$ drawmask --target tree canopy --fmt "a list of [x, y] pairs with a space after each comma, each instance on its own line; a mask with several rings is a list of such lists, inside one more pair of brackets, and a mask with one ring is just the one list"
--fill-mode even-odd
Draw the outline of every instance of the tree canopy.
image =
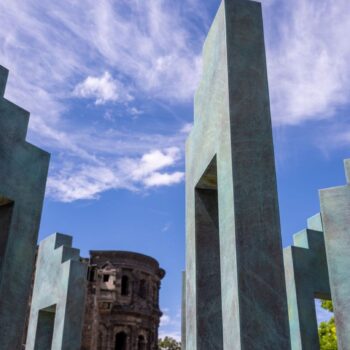
[[160, 350], [181, 350], [181, 343], [170, 337], [167, 336], [163, 339], [159, 339], [158, 345], [159, 345]]
[[181, 350], [181, 343], [170, 337], [167, 336], [163, 339], [159, 339], [158, 345], [159, 345], [160, 350]]
[[[332, 317], [329, 321], [323, 322], [320, 323], [319, 328], [320, 350], [337, 350], [338, 348], [337, 343], [336, 330], [334, 317]], [[323, 300], [321, 304], [322, 307], [327, 310], [333, 312], [333, 306], [332, 301], [324, 300]]]

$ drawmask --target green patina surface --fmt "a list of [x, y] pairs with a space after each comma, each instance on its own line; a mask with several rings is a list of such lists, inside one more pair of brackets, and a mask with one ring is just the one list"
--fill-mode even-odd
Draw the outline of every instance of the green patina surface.
[[194, 127], [187, 141], [186, 150], [186, 261], [186, 350], [245, 349], [290, 349], [287, 307], [276, 184], [274, 157], [261, 7], [259, 3], [242, 0], [224, 0], [221, 5], [204, 45], [203, 56], [203, 75], [195, 97]]
[[308, 228], [294, 235], [294, 246], [289, 247], [284, 249], [284, 258], [287, 290], [292, 350], [320, 350], [318, 333], [318, 329], [315, 306], [315, 298], [326, 299], [331, 299], [331, 294], [328, 273], [324, 237], [322, 230], [322, 223], [320, 214], [318, 214], [308, 220]]
[[347, 184], [346, 186], [325, 189], [320, 191], [320, 201], [324, 232], [329, 274], [336, 325], [339, 350], [350, 350], [350, 160], [346, 160], [345, 165]]
[[79, 350], [81, 346], [81, 339], [85, 301], [87, 266], [80, 261], [79, 250], [72, 248], [72, 237], [57, 233], [48, 237], [40, 243], [37, 261], [32, 301], [26, 346], [26, 350]]
[[321, 190], [320, 195], [321, 212], [308, 220], [308, 229], [294, 235], [294, 246], [285, 249], [284, 253], [291, 337], [292, 350], [316, 350], [320, 348], [314, 298], [333, 300], [334, 312], [337, 331], [338, 349], [345, 350], [350, 350], [350, 224], [350, 160], [345, 160], [345, 168], [348, 185]]
[[29, 118], [29, 113], [4, 98], [4, 94], [8, 73], [4, 67], [0, 66], [0, 348], [6, 350], [20, 350], [30, 287], [38, 234], [49, 163], [49, 154], [39, 149], [25, 141]]

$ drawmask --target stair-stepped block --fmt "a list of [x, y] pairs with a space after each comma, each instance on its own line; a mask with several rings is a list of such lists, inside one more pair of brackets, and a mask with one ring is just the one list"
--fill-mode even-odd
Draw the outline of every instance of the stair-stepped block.
[[84, 263], [80, 261], [80, 250], [71, 247], [72, 237], [57, 233], [48, 237], [40, 243], [38, 255], [30, 316], [26, 346], [26, 350], [45, 350], [49, 349], [60, 350], [76, 350], [81, 348], [81, 338], [83, 323], [83, 317], [85, 304], [86, 282], [87, 267]]
[[350, 160], [345, 160], [345, 171], [348, 185], [326, 189], [320, 191], [320, 200], [324, 231], [329, 273], [334, 311], [337, 333], [338, 345], [339, 349], [346, 350], [350, 350]]
[[4, 98], [5, 89], [8, 75], [8, 70], [0, 65], [0, 345], [1, 349], [7, 350], [20, 349], [22, 344], [22, 340], [36, 250], [38, 233], [40, 222], [50, 157], [48, 153], [26, 142], [26, 137], [29, 119], [29, 113], [20, 107]]
[[322, 231], [322, 225], [321, 216], [318, 214], [308, 220], [308, 228], [295, 234], [293, 238], [294, 245], [284, 249], [284, 257], [286, 280], [289, 318], [290, 322], [291, 342], [292, 350], [319, 350], [318, 329], [315, 306], [315, 298], [330, 299], [331, 295], [328, 275], [327, 260], [324, 241], [324, 235]]

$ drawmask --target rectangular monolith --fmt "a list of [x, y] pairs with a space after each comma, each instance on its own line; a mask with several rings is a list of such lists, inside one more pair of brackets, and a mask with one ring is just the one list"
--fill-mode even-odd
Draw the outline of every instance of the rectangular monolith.
[[286, 293], [283, 262], [269, 99], [261, 5], [256, 2], [241, 0], [224, 0], [221, 5], [207, 38], [203, 50], [203, 73], [195, 98], [194, 126], [187, 141], [186, 156], [187, 253], [186, 278], [186, 348], [193, 350], [290, 349]]

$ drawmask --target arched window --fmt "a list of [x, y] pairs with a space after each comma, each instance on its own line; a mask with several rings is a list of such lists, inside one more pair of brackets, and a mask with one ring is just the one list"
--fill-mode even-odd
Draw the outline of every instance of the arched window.
[[147, 284], [146, 280], [141, 280], [140, 282], [139, 293], [140, 297], [144, 298], [145, 299], [147, 295]]
[[137, 350], [146, 350], [146, 343], [145, 339], [143, 335], [140, 335], [138, 338], [138, 345]]
[[128, 276], [124, 275], [123, 277], [122, 275], [121, 293], [121, 295], [125, 296], [129, 295], [129, 280]]
[[126, 350], [127, 348], [127, 336], [125, 332], [121, 332], [117, 333], [115, 341], [115, 350]]

